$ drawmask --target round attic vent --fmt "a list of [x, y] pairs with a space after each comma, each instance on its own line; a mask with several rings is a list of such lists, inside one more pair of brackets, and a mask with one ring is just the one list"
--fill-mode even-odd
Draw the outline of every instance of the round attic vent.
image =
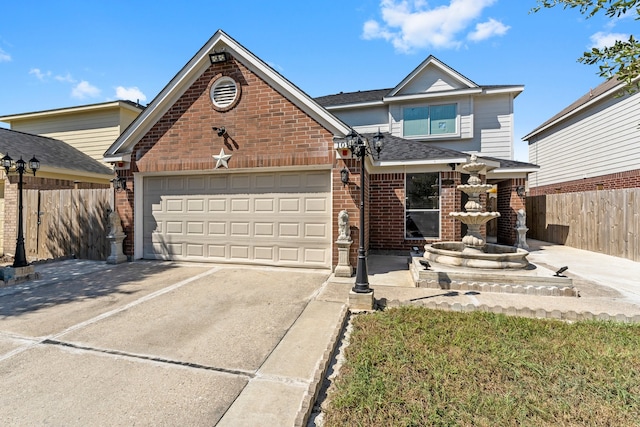
[[210, 94], [213, 104], [217, 109], [226, 110], [232, 107], [238, 98], [239, 92], [239, 88], [236, 82], [232, 79], [228, 77], [221, 77], [212, 85]]

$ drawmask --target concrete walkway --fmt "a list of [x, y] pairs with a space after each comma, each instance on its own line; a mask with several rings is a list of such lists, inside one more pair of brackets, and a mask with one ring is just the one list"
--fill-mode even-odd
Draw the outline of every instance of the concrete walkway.
[[[369, 282], [374, 291], [375, 299], [387, 307], [408, 304], [424, 305], [433, 308], [462, 311], [483, 310], [520, 315], [576, 320], [595, 318], [621, 321], [640, 322], [640, 263], [625, 259], [529, 239], [530, 249], [529, 261], [550, 274], [565, 266], [569, 267], [563, 274], [573, 279], [573, 284], [579, 291], [579, 297], [538, 296], [532, 295], [478, 292], [450, 291], [415, 287], [407, 265], [407, 258], [402, 256], [369, 255]], [[332, 278], [329, 286], [325, 288], [323, 298], [341, 300], [349, 285], [345, 279]]]

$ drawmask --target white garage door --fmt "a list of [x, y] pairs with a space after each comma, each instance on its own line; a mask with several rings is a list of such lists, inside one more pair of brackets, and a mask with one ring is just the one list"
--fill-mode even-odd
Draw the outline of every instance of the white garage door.
[[200, 261], [245, 263], [319, 268], [331, 266], [331, 231], [330, 172], [324, 171], [277, 173], [144, 177], [144, 217], [143, 258]]

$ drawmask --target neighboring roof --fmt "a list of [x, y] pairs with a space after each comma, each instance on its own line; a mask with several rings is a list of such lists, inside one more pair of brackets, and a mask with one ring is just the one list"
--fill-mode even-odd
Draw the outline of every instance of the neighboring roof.
[[74, 171], [82, 175], [98, 175], [113, 176], [112, 169], [64, 142], [56, 139], [0, 128], [0, 156], [8, 154], [14, 161], [22, 157], [26, 162], [34, 156], [39, 160], [43, 170], [54, 170]]
[[357, 103], [358, 104], [380, 101], [393, 89], [389, 88], [390, 89], [382, 89], [362, 91], [352, 92], [346, 92], [348, 93], [341, 92], [337, 94], [318, 97], [314, 100], [323, 107], [345, 105]]
[[590, 91], [568, 106], [523, 137], [522, 140], [526, 141], [542, 131], [573, 115], [592, 104], [612, 94], [618, 93], [625, 83], [621, 82], [614, 77], [613, 77]]
[[530, 170], [533, 172], [541, 167], [537, 165], [532, 163], [518, 161], [514, 160], [495, 158], [496, 157], [481, 156], [482, 160], [483, 159], [495, 161], [500, 163], [499, 169], [504, 170]]
[[244, 47], [221, 30], [218, 30], [162, 90], [147, 107], [118, 138], [105, 153], [105, 161], [111, 162], [128, 160], [134, 146], [189, 88], [210, 66], [209, 53], [223, 50], [245, 66], [252, 72], [265, 81], [278, 92], [336, 136], [344, 136], [348, 134], [350, 129], [346, 124], [323, 108], [305, 93]]
[[137, 103], [127, 100], [109, 101], [108, 102], [84, 105], [39, 111], [0, 116], [0, 121], [10, 123], [11, 121], [34, 118], [41, 116], [53, 116], [69, 114], [81, 112], [85, 112], [115, 108], [125, 108], [139, 113], [144, 110], [145, 107]]

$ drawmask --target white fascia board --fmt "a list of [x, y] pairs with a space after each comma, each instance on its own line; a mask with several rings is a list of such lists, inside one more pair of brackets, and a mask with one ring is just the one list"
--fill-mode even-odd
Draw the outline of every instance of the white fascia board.
[[468, 161], [468, 157], [459, 157], [461, 158], [439, 159], [432, 159], [414, 160], [408, 161], [404, 160], [386, 161], [373, 160], [372, 162], [373, 166], [380, 167], [403, 166], [430, 165], [442, 164], [445, 165], [449, 163], [464, 163]]
[[526, 174], [531, 173], [538, 172], [540, 168], [538, 167], [524, 167], [520, 168], [504, 168], [506, 169], [498, 168], [491, 171], [494, 174]]
[[517, 94], [514, 97], [523, 92], [524, 91], [524, 87], [523, 85], [519, 85], [517, 86], [512, 86], [500, 88], [492, 88], [486, 89], [485, 88], [484, 93], [488, 95], [496, 94], [509, 93], [513, 93]]
[[442, 92], [433, 92], [417, 94], [384, 97], [383, 100], [386, 103], [401, 101], [416, 100], [435, 98], [450, 97], [455, 97], [463, 95], [479, 94], [483, 92], [481, 88], [472, 88], [468, 89], [457, 90]]
[[594, 103], [599, 102], [604, 99], [619, 92], [621, 88], [626, 84], [622, 83], [604, 93], [599, 96], [592, 99], [573, 110], [551, 122], [546, 125], [545, 126], [530, 133], [521, 138], [522, 141], [526, 141], [550, 128], [592, 106]]
[[346, 104], [334, 106], [328, 106], [324, 108], [330, 111], [336, 110], [351, 109], [356, 109], [366, 107], [382, 106], [387, 105], [382, 101], [371, 101], [373, 102], [354, 103], [350, 104]]
[[107, 156], [103, 157], [103, 161], [107, 163], [126, 162], [130, 162], [131, 160], [131, 153], [125, 153], [121, 155], [119, 155]]

